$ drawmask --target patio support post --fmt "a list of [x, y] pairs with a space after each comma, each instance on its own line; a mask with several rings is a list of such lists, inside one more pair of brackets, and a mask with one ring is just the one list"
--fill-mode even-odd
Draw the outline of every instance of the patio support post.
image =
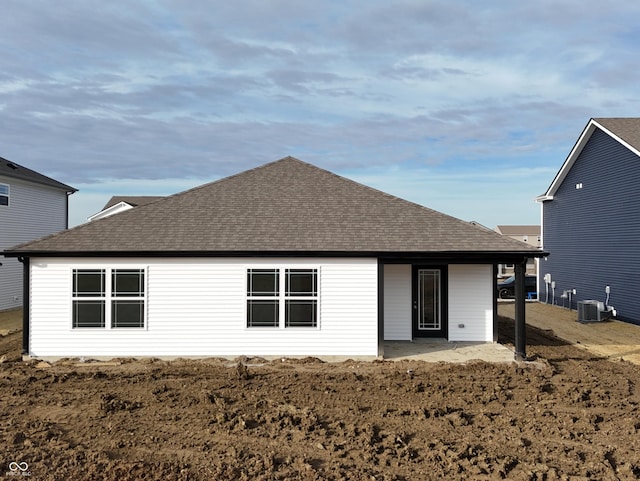
[[493, 267], [492, 278], [492, 285], [496, 286], [496, 290], [493, 296], [493, 342], [496, 343], [498, 342], [498, 293], [497, 286], [495, 281], [498, 276], [498, 265], [494, 263]]
[[515, 350], [515, 361], [526, 361], [526, 329], [525, 306], [525, 284], [526, 258], [522, 261], [515, 263]]

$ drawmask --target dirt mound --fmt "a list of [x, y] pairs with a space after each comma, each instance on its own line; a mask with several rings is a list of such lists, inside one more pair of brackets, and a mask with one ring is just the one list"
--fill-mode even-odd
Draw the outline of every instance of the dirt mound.
[[[432, 364], [417, 362], [323, 363], [313, 359], [266, 361], [261, 359], [146, 362], [81, 363], [70, 361], [41, 365], [19, 362], [20, 333], [0, 339], [0, 355], [6, 355], [0, 366], [0, 474], [30, 474], [33, 480], [119, 480], [411, 480], [415, 479], [534, 480], [640, 479], [640, 376], [639, 367], [625, 362], [611, 362], [565, 344], [541, 331], [530, 330], [532, 363], [522, 364]], [[501, 320], [501, 332], [512, 333], [512, 320]]]

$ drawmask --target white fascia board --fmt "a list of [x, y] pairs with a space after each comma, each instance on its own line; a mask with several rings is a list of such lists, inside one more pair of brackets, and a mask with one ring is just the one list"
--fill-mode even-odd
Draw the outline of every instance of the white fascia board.
[[571, 168], [582, 151], [596, 128], [603, 128], [592, 119], [591, 119], [585, 128], [560, 169], [553, 180], [550, 186], [544, 194], [536, 198], [537, 202], [548, 200], [552, 200], [554, 195], [568, 174]]
[[134, 207], [123, 201], [99, 212], [89, 217], [88, 216], [88, 221], [98, 220], [99, 219], [110, 216], [130, 209]]
[[594, 131], [598, 128], [635, 154], [640, 156], [640, 151], [636, 148], [632, 146], [608, 129], [603, 126], [592, 118], [588, 123], [572, 150], [552, 182], [546, 193], [536, 198], [537, 202], [552, 200], [554, 195], [568, 174], [570, 170], [592, 135]]
[[632, 146], [612, 132], [604, 127], [596, 121], [592, 120], [593, 123], [599, 128], [606, 133], [611, 137], [631, 151], [635, 154], [639, 156], [640, 156], [640, 151], [636, 148]]

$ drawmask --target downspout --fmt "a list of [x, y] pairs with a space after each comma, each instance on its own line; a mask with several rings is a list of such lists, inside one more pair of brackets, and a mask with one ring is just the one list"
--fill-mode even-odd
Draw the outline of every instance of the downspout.
[[65, 223], [65, 230], [68, 230], [69, 226], [69, 198], [74, 192], [71, 191], [66, 193], [66, 204]]
[[525, 284], [526, 258], [519, 262], [515, 263], [515, 350], [515, 361], [526, 361], [526, 329], [525, 306]]
[[377, 357], [382, 358], [384, 357], [384, 264], [381, 259], [378, 259], [378, 290], [377, 288], [378, 296], [378, 319], [377, 334], [378, 342]]
[[29, 356], [30, 322], [30, 258], [20, 256], [16, 259], [23, 264], [23, 324], [22, 329], [23, 333], [22, 352], [23, 356]]

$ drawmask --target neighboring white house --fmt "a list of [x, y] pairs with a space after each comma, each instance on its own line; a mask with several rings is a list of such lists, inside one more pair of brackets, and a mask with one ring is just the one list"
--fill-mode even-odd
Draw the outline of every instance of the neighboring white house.
[[[499, 225], [494, 229], [498, 233], [526, 243], [537, 248], [541, 248], [542, 244], [541, 239], [541, 229], [540, 225]], [[514, 274], [514, 264], [500, 264], [498, 267], [498, 277], [507, 277]], [[527, 262], [527, 266], [526, 270], [528, 274], [537, 275], [537, 265], [534, 259], [530, 258]]]
[[45, 358], [76, 356], [102, 357], [133, 356], [347, 356], [374, 357], [383, 355], [383, 340], [411, 340], [418, 337], [437, 337], [457, 341], [493, 342], [496, 311], [495, 266], [502, 261], [523, 264], [528, 257], [542, 255], [536, 248], [355, 182], [288, 156], [281, 160], [71, 229], [55, 236], [11, 248], [6, 254], [26, 258], [31, 276], [26, 280], [31, 294], [25, 325], [25, 354]]
[[[66, 229], [68, 225], [68, 196], [77, 190], [18, 164], [0, 157], [0, 251], [14, 245], [26, 242]], [[2, 258], [0, 269], [0, 311], [22, 307], [23, 302], [23, 265], [15, 258]]]
[[93, 221], [131, 209], [140, 205], [144, 205], [153, 202], [162, 198], [161, 196], [113, 196], [106, 204], [101, 211], [89, 217], [87, 221]]

